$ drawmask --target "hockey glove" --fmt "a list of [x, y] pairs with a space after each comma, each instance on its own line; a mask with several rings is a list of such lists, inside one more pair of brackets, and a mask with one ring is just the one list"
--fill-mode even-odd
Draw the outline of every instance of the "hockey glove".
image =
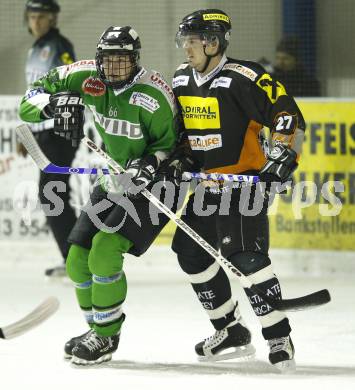
[[185, 171], [189, 172], [194, 171], [199, 169], [193, 159], [189, 156], [182, 152], [178, 151], [171, 155], [168, 159], [164, 161], [159, 169], [158, 174], [159, 180], [166, 181], [172, 181], [178, 187], [183, 180], [183, 174]]
[[85, 107], [79, 93], [68, 91], [70, 92], [61, 92], [50, 96], [50, 103], [46, 106], [42, 112], [43, 116], [47, 115], [50, 117], [54, 118], [54, 132], [60, 136], [72, 141], [72, 146], [74, 147], [78, 146], [84, 135], [83, 131], [84, 119], [84, 111]]
[[116, 179], [115, 188], [117, 188], [121, 191], [126, 193], [130, 198], [140, 198], [140, 192], [154, 179], [156, 171], [158, 167], [158, 159], [153, 155], [148, 155], [144, 157], [137, 159], [129, 160], [126, 166], [126, 172], [114, 178]]
[[278, 142], [268, 154], [267, 157], [267, 161], [259, 173], [260, 181], [265, 182], [279, 182], [283, 183], [287, 181], [295, 170], [298, 165], [296, 161], [297, 155], [295, 151], [289, 148]]

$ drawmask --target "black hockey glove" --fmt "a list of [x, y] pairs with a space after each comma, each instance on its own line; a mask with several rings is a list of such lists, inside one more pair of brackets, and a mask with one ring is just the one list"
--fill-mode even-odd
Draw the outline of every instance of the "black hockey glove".
[[50, 103], [42, 110], [42, 115], [54, 118], [54, 132], [60, 136], [72, 141], [72, 146], [75, 147], [79, 145], [80, 141], [84, 136], [83, 130], [84, 120], [84, 111], [85, 107], [79, 93], [68, 91], [70, 92], [61, 92], [50, 96]]
[[267, 161], [259, 173], [260, 181], [265, 182], [279, 182], [283, 183], [287, 181], [298, 166], [298, 163], [296, 162], [297, 156], [296, 152], [292, 149], [288, 148], [281, 143], [276, 143], [272, 150], [268, 154]]
[[158, 167], [158, 160], [156, 156], [152, 155], [148, 155], [144, 157], [137, 159], [129, 160], [126, 166], [126, 172], [116, 177], [116, 183], [115, 188], [119, 187], [131, 198], [138, 198], [141, 196], [140, 192], [154, 179], [156, 171]]
[[183, 180], [183, 173], [186, 171], [190, 172], [194, 170], [195, 164], [191, 157], [187, 156], [183, 156], [175, 157], [174, 156], [164, 162], [158, 172], [159, 180], [165, 181], [169, 181], [173, 182], [178, 187]]

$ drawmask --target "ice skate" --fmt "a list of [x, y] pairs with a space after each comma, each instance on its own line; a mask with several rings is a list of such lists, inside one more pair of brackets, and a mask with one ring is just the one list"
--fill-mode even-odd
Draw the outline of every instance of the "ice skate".
[[116, 335], [108, 337], [100, 336], [94, 331], [92, 331], [75, 346], [72, 351], [72, 356], [71, 363], [78, 365], [88, 365], [99, 364], [108, 361], [112, 359], [112, 353], [116, 351], [118, 346], [120, 335]]
[[93, 330], [91, 328], [90, 330], [83, 334], [79, 336], [74, 337], [67, 341], [64, 347], [64, 358], [67, 359], [71, 359], [72, 357], [72, 351], [75, 346], [83, 339], [89, 335]]
[[278, 370], [283, 373], [292, 372], [296, 370], [296, 366], [294, 358], [295, 350], [290, 336], [278, 338], [268, 340], [268, 344], [270, 348], [269, 359], [270, 363]]
[[215, 334], [196, 345], [195, 350], [198, 356], [198, 361], [216, 361], [249, 357], [253, 357], [255, 353], [255, 349], [251, 343], [251, 334], [249, 330], [238, 322], [236, 324], [215, 332]]

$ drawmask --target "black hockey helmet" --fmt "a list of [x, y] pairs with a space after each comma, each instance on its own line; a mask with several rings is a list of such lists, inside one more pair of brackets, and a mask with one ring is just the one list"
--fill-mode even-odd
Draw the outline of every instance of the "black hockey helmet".
[[177, 47], [181, 47], [185, 35], [198, 34], [202, 40], [210, 41], [218, 38], [220, 46], [219, 52], [224, 52], [229, 43], [231, 28], [232, 28], [230, 18], [224, 11], [217, 9], [203, 9], [194, 12], [184, 17], [182, 21], [179, 25], [179, 28], [176, 37], [176, 41]]
[[56, 14], [60, 12], [60, 7], [56, 0], [28, 0], [26, 3], [26, 7], [25, 9], [27, 13], [27, 11], [34, 12], [47, 12], [54, 13]]
[[[140, 69], [139, 64], [140, 53], [141, 45], [139, 37], [136, 31], [131, 26], [117, 27], [111, 26], [105, 30], [101, 36], [97, 45], [96, 56], [96, 66], [99, 77], [105, 84], [114, 88], [121, 88], [133, 81], [134, 78]], [[131, 65], [125, 69], [126, 78], [115, 81], [111, 79], [121, 75], [110, 75], [105, 73], [104, 64], [104, 57], [114, 56], [112, 55], [119, 55], [123, 56], [128, 55], [131, 63]]]

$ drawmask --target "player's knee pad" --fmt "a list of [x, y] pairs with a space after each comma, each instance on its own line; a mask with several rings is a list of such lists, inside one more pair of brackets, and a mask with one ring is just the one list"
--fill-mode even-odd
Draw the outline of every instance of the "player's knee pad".
[[94, 237], [92, 241], [92, 247], [89, 254], [89, 269], [92, 274], [103, 277], [108, 277], [121, 272], [123, 264], [123, 254], [129, 250], [132, 244], [129, 240], [117, 233], [107, 233], [100, 230]]
[[89, 250], [74, 244], [72, 244], [69, 251], [66, 262], [66, 268], [67, 274], [72, 281], [76, 283], [83, 283], [91, 279], [91, 274], [89, 270], [88, 264]]
[[270, 277], [274, 276], [273, 275], [271, 267], [271, 262], [268, 256], [259, 252], [244, 251], [246, 252], [239, 252], [235, 253], [229, 257], [229, 261], [236, 267], [245, 275], [251, 275], [263, 269], [270, 270]]
[[195, 257], [179, 254], [177, 255], [179, 264], [182, 270], [186, 273], [190, 275], [193, 274], [197, 274], [202, 272], [209, 268], [211, 265], [215, 263], [214, 259], [206, 257], [207, 258], [197, 258]]

